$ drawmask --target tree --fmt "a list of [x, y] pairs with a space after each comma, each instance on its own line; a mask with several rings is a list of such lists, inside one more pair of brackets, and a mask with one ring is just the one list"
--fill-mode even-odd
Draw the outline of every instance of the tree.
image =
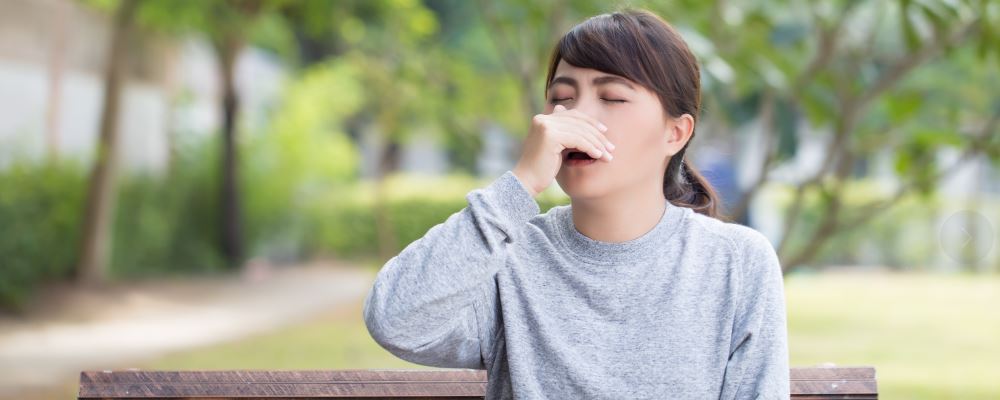
[[234, 79], [238, 57], [246, 47], [263, 16], [278, 15], [278, 11], [291, 3], [280, 0], [235, 0], [185, 1], [145, 0], [140, 11], [140, 21], [146, 29], [156, 30], [179, 36], [190, 34], [204, 35], [212, 45], [217, 57], [221, 96], [220, 101], [222, 114], [219, 200], [220, 214], [219, 225], [220, 229], [219, 244], [225, 260], [231, 266], [240, 266], [244, 257], [244, 248], [242, 206], [239, 184], [239, 159], [237, 144], [240, 98]]
[[76, 276], [82, 283], [89, 284], [103, 283], [107, 278], [107, 269], [116, 195], [116, 177], [118, 166], [118, 119], [125, 65], [127, 58], [127, 39], [130, 35], [137, 8], [136, 0], [123, 0], [116, 8], [109, 49], [105, 66], [104, 102], [100, 119], [99, 141], [96, 147], [94, 164], [91, 171], [82, 227], [82, 247]]
[[[995, 62], [1000, 54], [992, 28], [1000, 19], [996, 8], [979, 1], [957, 2], [902, 0], [895, 2], [762, 2], [740, 10], [726, 1], [705, 6], [690, 0], [669, 10], [686, 10], [680, 19], [695, 29], [690, 34], [711, 44], [701, 55], [709, 63], [722, 63], [734, 72], [729, 78], [708, 68], [710, 98], [732, 116], [739, 116], [738, 108], [755, 107], [749, 118], [759, 118], [765, 126], [767, 155], [763, 157], [756, 178], [736, 206], [737, 215], [745, 212], [750, 201], [769, 181], [782, 160], [794, 156], [794, 139], [804, 134], [782, 118], [804, 116], [814, 128], [828, 133], [830, 138], [820, 167], [795, 182], [793, 199], [785, 212], [782, 238], [777, 247], [786, 273], [814, 259], [832, 237], [862, 226], [909, 195], [930, 192], [938, 181], [952, 173], [976, 155], [997, 155], [999, 145], [997, 132], [1000, 103]], [[855, 172], [859, 165], [883, 148], [893, 149], [900, 185], [886, 197], [866, 204], [852, 205], [845, 200], [846, 188], [858, 178]], [[806, 198], [818, 197], [824, 211], [815, 227], [799, 228]], [[941, 166], [933, 160], [937, 149], [951, 147], [963, 153], [957, 163]], [[942, 78], [954, 73], [978, 76], [981, 80], [940, 84]], [[737, 117], [731, 122], [747, 122]]]
[[[466, 40], [479, 27], [469, 23], [470, 3], [458, 1], [344, 1], [340, 2], [304, 2], [284, 9], [284, 18], [295, 39], [299, 62], [305, 67], [332, 59], [358, 66], [357, 78], [366, 90], [365, 104], [346, 121], [356, 141], [366, 134], [373, 134], [378, 145], [375, 163], [375, 224], [380, 255], [387, 259], [398, 250], [385, 199], [387, 195], [386, 177], [399, 169], [402, 146], [418, 131], [431, 132], [441, 139], [466, 170], [471, 170], [478, 147], [476, 140], [483, 116], [502, 114], [513, 102], [495, 101], [503, 98], [490, 92], [497, 83], [481, 69], [483, 51], [474, 52], [486, 39], [485, 35]], [[447, 18], [446, 25], [438, 22]]]

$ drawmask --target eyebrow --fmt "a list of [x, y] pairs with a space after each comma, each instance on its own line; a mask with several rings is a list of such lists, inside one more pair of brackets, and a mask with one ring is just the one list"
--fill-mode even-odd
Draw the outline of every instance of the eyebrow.
[[[618, 83], [623, 85], [635, 91], [635, 87], [627, 80], [621, 77], [612, 75], [603, 75], [593, 79], [592, 82], [594, 86], [614, 83]], [[547, 89], [559, 83], [570, 85], [575, 89], [578, 88], [578, 83], [576, 79], [566, 76], [558, 76], [551, 81]]]

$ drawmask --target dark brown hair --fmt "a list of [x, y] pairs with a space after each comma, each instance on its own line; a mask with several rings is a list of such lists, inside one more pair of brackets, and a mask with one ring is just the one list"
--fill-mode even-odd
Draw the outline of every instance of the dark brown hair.
[[[679, 33], [668, 23], [657, 15], [646, 10], [626, 8], [620, 11], [594, 16], [577, 25], [561, 38], [552, 53], [545, 86], [550, 86], [560, 59], [576, 67], [593, 69], [627, 78], [656, 93], [667, 114], [673, 117], [689, 114], [697, 121], [700, 109], [700, 73], [697, 60]], [[685, 160], [685, 152], [694, 136], [693, 131], [691, 138], [680, 151], [673, 155], [667, 167], [663, 184], [664, 195], [672, 204], [690, 208], [699, 213], [722, 219], [717, 193], [695, 167]]]

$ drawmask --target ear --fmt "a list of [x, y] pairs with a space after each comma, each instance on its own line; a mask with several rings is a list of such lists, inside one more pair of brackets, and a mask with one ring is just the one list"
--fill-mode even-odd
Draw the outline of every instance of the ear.
[[686, 145], [692, 134], [695, 126], [694, 118], [689, 114], [684, 114], [678, 117], [671, 118], [672, 121], [667, 125], [666, 138], [669, 150], [671, 155], [675, 154]]

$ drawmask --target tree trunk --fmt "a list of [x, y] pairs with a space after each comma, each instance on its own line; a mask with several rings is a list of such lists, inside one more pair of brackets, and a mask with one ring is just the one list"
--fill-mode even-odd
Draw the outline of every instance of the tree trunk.
[[244, 43], [237, 33], [232, 33], [220, 41], [217, 49], [220, 61], [220, 74], [222, 87], [223, 135], [222, 139], [220, 210], [221, 222], [221, 249], [227, 265], [237, 267], [242, 262], [243, 252], [241, 205], [238, 183], [238, 163], [236, 143], [236, 127], [239, 102], [234, 79], [236, 58]]
[[386, 176], [393, 171], [398, 170], [400, 149], [398, 144], [390, 138], [386, 137], [387, 142], [380, 148], [375, 187], [374, 211], [375, 225], [378, 243], [379, 258], [385, 262], [397, 253], [397, 245], [396, 236], [389, 215], [388, 199]]
[[137, 5], [135, 0], [124, 0], [117, 9], [109, 51], [107, 56], [104, 103], [101, 118], [99, 140], [96, 147], [94, 164], [91, 171], [82, 229], [82, 247], [77, 271], [77, 279], [84, 284], [98, 284], [107, 281], [110, 248], [113, 229], [116, 188], [118, 123], [121, 88], [124, 77], [127, 51], [126, 41], [129, 36]]

